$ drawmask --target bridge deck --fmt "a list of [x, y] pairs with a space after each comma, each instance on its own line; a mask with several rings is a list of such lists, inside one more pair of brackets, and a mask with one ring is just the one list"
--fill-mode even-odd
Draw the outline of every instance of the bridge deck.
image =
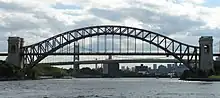
[[[165, 55], [163, 56], [172, 55], [171, 53], [31, 53], [29, 54], [21, 54], [24, 55], [151, 55], [158, 56], [162, 56]], [[0, 56], [8, 56], [8, 53], [0, 53]], [[214, 56], [220, 56], [220, 54], [219, 53], [215, 53], [215, 54], [212, 55]], [[176, 55], [186, 55], [188, 54], [182, 54], [176, 53]], [[190, 54], [188, 55], [193, 55], [194, 54]]]
[[134, 60], [130, 59], [126, 59], [128, 60], [93, 60], [83, 61], [67, 62], [58, 62], [44, 63], [39, 63], [42, 64], [59, 65], [65, 65], [80, 64], [96, 64], [111, 63], [179, 63], [181, 62], [175, 59], [132, 59]]

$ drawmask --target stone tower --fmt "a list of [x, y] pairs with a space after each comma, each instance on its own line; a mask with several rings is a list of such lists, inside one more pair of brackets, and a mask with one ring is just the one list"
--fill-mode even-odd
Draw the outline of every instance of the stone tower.
[[200, 58], [199, 69], [208, 73], [209, 73], [210, 70], [214, 71], [213, 56], [213, 40], [212, 36], [202, 36], [202, 38], [201, 36], [199, 40], [200, 50]]
[[23, 57], [21, 55], [22, 51], [23, 53], [22, 49], [24, 42], [23, 38], [17, 37], [9, 37], [8, 40], [8, 56], [6, 60], [6, 62], [8, 62], [10, 64], [17, 66], [21, 68], [23, 68]]

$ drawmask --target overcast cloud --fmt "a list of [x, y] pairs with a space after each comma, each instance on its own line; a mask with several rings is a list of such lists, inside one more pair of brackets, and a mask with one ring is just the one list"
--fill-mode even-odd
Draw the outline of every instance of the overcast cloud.
[[[155, 31], [162, 34], [183, 42], [194, 45], [198, 45], [198, 39], [200, 36], [209, 35], [214, 36], [214, 43], [218, 42], [220, 38], [219, 34], [220, 30], [220, 5], [216, 7], [216, 2], [206, 0], [107, 0], [51, 0], [0, 0], [0, 41], [0, 45], [7, 45], [7, 37], [12, 36], [17, 36], [24, 37], [26, 45], [35, 43], [42, 40], [57, 34], [70, 30], [87, 26], [94, 25], [104, 25], [110, 24], [131, 26], [145, 29]], [[1, 47], [0, 50], [4, 52], [8, 47]]]

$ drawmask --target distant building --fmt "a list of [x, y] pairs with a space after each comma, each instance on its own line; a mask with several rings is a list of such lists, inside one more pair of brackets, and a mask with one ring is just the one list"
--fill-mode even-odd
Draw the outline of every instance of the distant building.
[[135, 67], [132, 67], [131, 70], [133, 72], [135, 72]]
[[113, 77], [117, 77], [119, 74], [119, 64], [117, 63], [111, 63], [109, 64], [103, 64], [103, 74], [107, 76]]
[[172, 70], [172, 64], [167, 64], [167, 68], [170, 73]]
[[157, 68], [157, 64], [153, 64], [153, 69], [156, 70]]
[[147, 73], [148, 71], [148, 66], [143, 66], [143, 64], [140, 65], [142, 66], [135, 66], [135, 72], [140, 73]]
[[98, 64], [95, 64], [95, 69], [98, 69]]
[[175, 70], [178, 66], [178, 64], [176, 63], [174, 63], [174, 66], [173, 66]]
[[125, 71], [125, 66], [121, 66], [121, 70], [124, 71]]
[[184, 71], [185, 70], [189, 69], [185, 66], [186, 65], [180, 64], [181, 65], [177, 66], [177, 63], [176, 65], [177, 67], [176, 67], [174, 71], [177, 75], [178, 76], [180, 76]]
[[167, 68], [169, 69], [172, 68], [172, 64], [167, 64]]
[[168, 69], [165, 67], [167, 66], [161, 65], [158, 67], [158, 73], [162, 75], [167, 75], [168, 73]]
[[175, 69], [175, 64], [172, 64], [172, 69]]
[[130, 69], [127, 65], [126, 70], [126, 71], [130, 71]]
[[109, 68], [108, 69], [108, 64], [103, 64], [103, 74], [108, 74]]

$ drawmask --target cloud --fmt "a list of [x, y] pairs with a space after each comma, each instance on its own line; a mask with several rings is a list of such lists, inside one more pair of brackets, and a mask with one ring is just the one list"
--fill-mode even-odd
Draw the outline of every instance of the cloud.
[[[90, 0], [31, 0], [31, 1], [25, 0], [0, 0], [0, 34], [3, 36], [0, 36], [0, 44], [3, 45], [7, 44], [7, 36], [17, 36], [24, 37], [26, 45], [32, 44], [66, 31], [79, 28], [84, 27], [95, 25], [111, 24], [112, 25], [123, 25], [141, 28], [154, 31], [159, 33], [170, 37], [183, 42], [194, 45], [198, 45], [198, 38], [203, 35], [210, 35], [215, 37], [214, 41], [217, 42], [220, 37], [218, 33], [220, 32], [220, 11], [219, 13], [220, 7], [209, 7], [204, 5], [209, 1], [201, 0], [134, 0], [110, 0], [108, 1]], [[7, 47], [2, 47], [0, 51], [7, 51]]]
[[196, 4], [201, 4], [205, 3], [205, 0], [183, 0], [184, 2]]
[[18, 3], [14, 2], [8, 2], [0, 1], [0, 7], [2, 10], [9, 11], [14, 11], [25, 12], [29, 9], [27, 9], [24, 7], [19, 5]]
[[98, 16], [96, 17], [100, 17], [113, 21], [118, 21], [123, 20], [123, 19], [125, 15], [124, 15], [118, 11], [113, 10], [105, 9], [91, 8], [93, 9], [90, 9], [91, 14]]

